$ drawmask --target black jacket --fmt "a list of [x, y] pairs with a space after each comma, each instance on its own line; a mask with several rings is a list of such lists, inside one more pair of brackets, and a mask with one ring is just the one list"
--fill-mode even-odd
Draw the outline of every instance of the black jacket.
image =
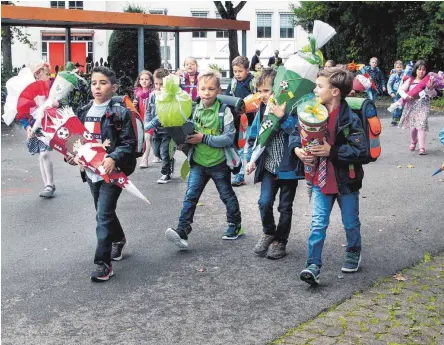
[[[348, 194], [358, 190], [362, 187], [362, 181], [364, 176], [364, 172], [361, 163], [367, 156], [367, 138], [364, 132], [360, 118], [350, 108], [345, 100], [341, 100], [340, 108], [336, 123], [336, 135], [335, 144], [331, 147], [329, 159], [333, 163], [337, 183], [340, 194]], [[299, 126], [295, 126], [295, 131], [291, 134], [289, 148], [294, 156], [294, 148], [302, 146], [301, 141]], [[350, 177], [349, 167], [353, 163], [355, 174], [354, 178]], [[349, 132], [346, 137], [344, 130]]]
[[[109, 139], [111, 143], [107, 150], [108, 156], [114, 160], [117, 168], [123, 171], [128, 176], [135, 171], [136, 161], [135, 151], [137, 143], [136, 137], [132, 123], [130, 111], [125, 107], [116, 102], [112, 98], [101, 120], [101, 137], [102, 141]], [[88, 112], [93, 103], [91, 102], [80, 109], [77, 115], [81, 122], [84, 123]]]
[[251, 72], [255, 72], [255, 65], [258, 63], [260, 63], [259, 57], [255, 54], [252, 58], [250, 66], [250, 70]]

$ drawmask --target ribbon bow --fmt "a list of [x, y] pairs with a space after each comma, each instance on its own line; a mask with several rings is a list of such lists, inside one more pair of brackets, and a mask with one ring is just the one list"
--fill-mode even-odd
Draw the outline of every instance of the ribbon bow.
[[320, 97], [318, 101], [315, 105], [311, 106], [307, 105], [305, 108], [305, 112], [313, 114], [319, 121], [325, 120], [326, 116], [325, 111], [318, 108], [321, 102], [321, 101]]
[[347, 64], [347, 69], [352, 72], [358, 71], [366, 65], [362, 64], [356, 64], [353, 59], [353, 61], [351, 63]]
[[302, 51], [298, 51], [298, 55], [305, 60], [311, 64], [315, 64], [320, 66], [321, 68], [323, 64], [322, 58], [317, 54], [316, 47], [316, 38], [311, 33], [309, 36], [309, 45], [304, 47], [303, 47]]

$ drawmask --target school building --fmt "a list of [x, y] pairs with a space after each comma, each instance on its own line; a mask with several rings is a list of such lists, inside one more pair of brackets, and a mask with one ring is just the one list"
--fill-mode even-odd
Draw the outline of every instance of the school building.
[[[261, 50], [261, 62], [266, 67], [269, 57], [273, 55], [274, 50], [278, 49], [284, 61], [289, 55], [293, 54], [297, 45], [298, 28], [295, 28], [293, 23], [294, 17], [288, 1], [248, 1], [236, 18], [250, 22], [250, 31], [247, 31], [247, 55], [250, 60], [256, 49]], [[29, 40], [33, 44], [34, 50], [23, 44], [16, 42], [12, 45], [12, 59], [14, 67], [18, 67], [36, 60], [42, 59], [49, 62], [51, 66], [64, 65], [65, 55], [65, 32], [64, 28], [26, 27], [22, 30], [30, 35]], [[190, 56], [196, 57], [200, 64], [211, 63], [216, 63], [224, 70], [229, 70], [229, 63], [228, 32], [224, 31], [209, 32], [201, 31], [194, 32], [184, 32], [180, 34], [179, 50], [181, 59]], [[88, 29], [71, 29], [71, 60], [85, 66], [88, 56], [91, 61], [99, 61], [101, 57], [106, 61], [108, 54], [108, 43], [112, 30]], [[221, 18], [212, 1], [132, 1], [131, 4], [139, 6], [151, 14], [208, 18]], [[15, 6], [24, 6], [50, 8], [59, 8], [98, 11], [121, 12], [131, 2], [123, 1], [15, 1]], [[176, 65], [174, 32], [168, 33], [159, 33], [163, 63], [173, 67]], [[239, 52], [241, 52], [241, 32], [238, 32]]]

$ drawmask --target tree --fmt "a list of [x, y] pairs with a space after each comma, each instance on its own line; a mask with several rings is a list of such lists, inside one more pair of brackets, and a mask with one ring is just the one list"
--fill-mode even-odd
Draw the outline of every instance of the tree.
[[[136, 30], [114, 30], [110, 38], [109, 45], [109, 52], [111, 67], [114, 70], [119, 74], [119, 71], [123, 71], [127, 75], [134, 79], [138, 76], [138, 34]], [[160, 42], [158, 32], [148, 31], [144, 30], [144, 68], [152, 72], [156, 69], [160, 67], [161, 60], [160, 55]], [[123, 12], [138, 13], [144, 13], [143, 9], [133, 5], [129, 5]]]
[[[221, 1], [213, 1], [222, 19], [236, 20], [237, 15], [240, 11], [245, 5], [247, 1], [240, 1], [235, 7], [231, 1], [225, 1], [225, 7], [223, 6]], [[235, 58], [235, 57], [239, 56], [237, 30], [228, 30], [229, 48], [229, 58], [230, 62]], [[234, 76], [232, 68], [231, 63], [230, 64], [230, 77]]]
[[[16, 27], [12, 26], [2, 25], [1, 28], [1, 43], [2, 65], [2, 85], [12, 76], [12, 72], [13, 68], [12, 63], [12, 52], [11, 47], [14, 42], [19, 42], [28, 45], [30, 48], [35, 50], [35, 48], [31, 43], [28, 38], [30, 35], [22, 31], [20, 27]], [[1, 3], [4, 5], [13, 5], [10, 1], [6, 1]]]
[[393, 62], [399, 59], [403, 61], [422, 59], [428, 61], [430, 70], [443, 69], [444, 53], [442, 49], [444, 42], [444, 2], [422, 2], [418, 1], [406, 2], [374, 2], [370, 1], [350, 2], [341, 2], [337, 1], [321, 2], [308, 1], [300, 3], [300, 7], [294, 8], [295, 22], [310, 31], [314, 20], [321, 20], [329, 24], [336, 29], [337, 35], [323, 48], [326, 58], [345, 63], [354, 61], [367, 64], [370, 58], [374, 56], [378, 57], [381, 69], [387, 74], [393, 67]]

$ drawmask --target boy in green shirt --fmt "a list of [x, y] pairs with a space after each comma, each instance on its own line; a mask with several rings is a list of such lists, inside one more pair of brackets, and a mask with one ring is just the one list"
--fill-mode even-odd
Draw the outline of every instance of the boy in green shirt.
[[228, 227], [225, 231], [222, 238], [228, 240], [236, 239], [244, 233], [241, 227], [241, 214], [237, 197], [231, 185], [231, 172], [225, 156], [225, 150], [229, 149], [231, 153], [237, 154], [233, 146], [235, 131], [233, 116], [229, 108], [225, 108], [222, 130], [219, 118], [219, 109], [221, 105], [217, 100], [217, 96], [220, 90], [220, 78], [215, 72], [211, 71], [198, 76], [198, 93], [201, 99], [197, 105], [193, 117], [195, 133], [187, 137], [187, 143], [193, 145], [188, 154], [190, 165], [190, 172], [187, 190], [185, 195], [177, 229], [168, 228], [165, 234], [167, 239], [172, 242], [182, 250], [188, 250], [188, 235], [191, 231], [195, 208], [203, 191], [210, 178], [214, 181], [220, 197], [226, 206]]

